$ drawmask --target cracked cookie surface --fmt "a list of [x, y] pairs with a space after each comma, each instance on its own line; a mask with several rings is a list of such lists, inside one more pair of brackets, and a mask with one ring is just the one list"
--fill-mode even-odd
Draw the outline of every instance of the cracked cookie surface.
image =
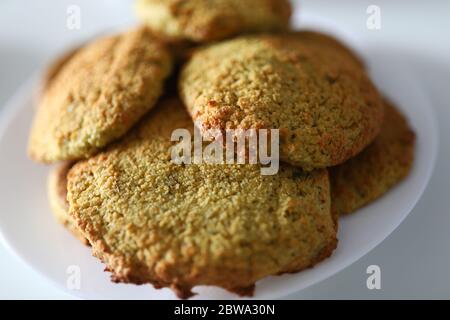
[[125, 33], [97, 40], [74, 53], [53, 76], [41, 98], [31, 131], [28, 150], [31, 158], [39, 162], [50, 163], [62, 160], [74, 160], [90, 156], [109, 143], [126, 133], [147, 111], [153, 107], [162, 92], [164, 81], [171, 71], [172, 59], [164, 46], [145, 28], [138, 28]]
[[204, 164], [178, 165], [171, 162], [171, 132], [178, 128], [193, 129], [192, 121], [179, 100], [173, 99], [165, 101], [122, 140], [90, 159], [79, 162], [70, 171], [68, 177], [68, 197], [71, 214], [92, 245], [94, 254], [105, 263], [115, 282], [151, 283], [158, 287], [170, 287], [181, 297], [186, 298], [192, 295], [191, 289], [198, 285], [216, 285], [240, 294], [249, 295], [253, 292], [254, 283], [265, 276], [287, 272], [295, 272], [312, 266], [332, 253], [336, 246], [336, 230], [330, 210], [329, 179], [325, 169], [306, 172], [282, 163], [278, 174], [271, 176], [261, 176], [259, 165], [224, 165]]
[[190, 114], [202, 129], [212, 129], [259, 128], [280, 129], [280, 156], [282, 160], [305, 169], [322, 168], [339, 164], [357, 154], [373, 140], [380, 130], [383, 114], [382, 100], [358, 58], [337, 41], [324, 35], [307, 32], [295, 32], [282, 35], [265, 35], [241, 37], [200, 49], [194, 53], [192, 58], [183, 69], [179, 81], [180, 94]]

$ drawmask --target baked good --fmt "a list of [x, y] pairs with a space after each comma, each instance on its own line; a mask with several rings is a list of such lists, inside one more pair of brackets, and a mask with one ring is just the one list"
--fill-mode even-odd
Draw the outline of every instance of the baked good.
[[171, 161], [171, 133], [178, 128], [193, 129], [192, 121], [178, 99], [167, 99], [132, 132], [122, 140], [90, 159], [78, 162], [70, 171], [68, 177], [68, 196], [70, 211], [78, 226], [91, 243], [94, 255], [101, 259], [112, 273], [114, 282], [151, 283], [158, 287], [171, 287], [182, 299], [192, 295], [191, 288], [198, 285], [216, 285], [242, 295], [252, 295], [254, 283], [265, 276], [287, 272], [295, 272], [310, 267], [330, 255], [336, 246], [336, 230], [330, 210], [328, 174], [326, 169], [306, 172], [282, 163], [278, 175], [261, 176], [260, 165], [176, 164]]
[[306, 170], [333, 166], [344, 162], [358, 153], [374, 140], [381, 127], [384, 109], [381, 97], [369, 78], [360, 60], [342, 45], [337, 45], [337, 40], [329, 39], [324, 35], [311, 36], [310, 32], [298, 32], [279, 35], [261, 35], [241, 37], [200, 49], [193, 54], [192, 58], [183, 69], [179, 81], [180, 94], [191, 116], [203, 131], [210, 129], [232, 129], [267, 128], [280, 130], [280, 156], [282, 160]]
[[284, 30], [288, 27], [291, 14], [291, 7], [288, 0], [162, 0], [137, 0], [135, 8], [136, 13], [139, 19], [153, 30], [171, 39], [183, 39], [198, 42], [203, 42], [219, 40], [242, 33]]
[[406, 177], [412, 169], [414, 158], [415, 135], [404, 115], [394, 106], [390, 102], [386, 100], [385, 120], [380, 134], [371, 145], [355, 157], [341, 165], [330, 169], [330, 173], [332, 197], [332, 210], [337, 214], [344, 214], [351, 213], [377, 199]]
[[51, 163], [62, 160], [74, 160], [90, 156], [125, 133], [149, 110], [153, 107], [162, 92], [164, 81], [171, 71], [172, 59], [165, 47], [145, 28], [138, 28], [125, 33], [97, 40], [76, 52], [61, 68], [51, 81], [40, 102], [33, 124], [29, 141], [29, 153], [32, 159], [40, 162]]
[[52, 212], [55, 218], [78, 239], [85, 245], [89, 244], [86, 238], [81, 233], [71, 216], [69, 214], [69, 205], [67, 199], [67, 173], [74, 163], [68, 162], [64, 162], [54, 167], [50, 173], [48, 179], [48, 197]]

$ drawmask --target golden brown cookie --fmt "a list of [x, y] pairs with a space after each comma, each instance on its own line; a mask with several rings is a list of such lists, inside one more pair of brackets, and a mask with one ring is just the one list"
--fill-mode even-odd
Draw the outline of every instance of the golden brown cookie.
[[123, 34], [100, 39], [79, 50], [65, 63], [52, 79], [40, 102], [29, 139], [29, 154], [36, 161], [50, 163], [62, 160], [73, 160], [90, 156], [106, 145], [124, 134], [155, 104], [163, 89], [163, 84], [171, 69], [171, 57], [163, 45], [145, 28], [138, 28]]
[[203, 130], [210, 129], [261, 128], [280, 129], [280, 156], [282, 160], [305, 169], [322, 168], [339, 164], [354, 156], [372, 142], [380, 130], [383, 114], [383, 104], [378, 92], [367, 75], [359, 59], [332, 39], [325, 40], [326, 36], [311, 36], [310, 32], [304, 33], [299, 32], [280, 35], [268, 35], [241, 37], [205, 48], [197, 51], [181, 73], [179, 84], [180, 92], [190, 114]]
[[398, 110], [390, 103], [386, 102], [385, 120], [380, 134], [371, 145], [360, 154], [341, 165], [330, 169], [330, 174], [332, 197], [332, 210], [337, 214], [345, 214], [353, 212], [380, 197], [409, 174], [413, 164], [414, 157], [415, 135], [402, 113]]
[[239, 294], [251, 295], [256, 281], [266, 276], [286, 272], [295, 272], [312, 266], [332, 253], [336, 246], [336, 232], [330, 209], [328, 171], [324, 169], [307, 173], [283, 163], [277, 175], [261, 176], [259, 165], [177, 164], [171, 162], [171, 133], [177, 128], [193, 129], [192, 121], [178, 100], [172, 99], [164, 102], [132, 132], [125, 139], [92, 158], [78, 163], [70, 170], [68, 177], [68, 197], [71, 215], [75, 217], [78, 226], [92, 244], [94, 255], [101, 259], [112, 273], [114, 281], [140, 284], [151, 283], [158, 287], [170, 287], [181, 297], [186, 298], [192, 295], [191, 289], [199, 284], [219, 286]]
[[288, 27], [291, 14], [291, 7], [288, 0], [169, 0], [137, 0], [135, 9], [138, 18], [149, 27], [169, 38], [178, 39], [186, 39], [196, 42], [203, 42], [223, 39], [240, 33], [284, 30]]
[[86, 238], [81, 233], [71, 216], [69, 214], [69, 204], [67, 200], [67, 173], [73, 164], [70, 162], [65, 162], [56, 166], [51, 172], [48, 179], [48, 197], [51, 208], [55, 218], [65, 227], [78, 239], [85, 245], [89, 244]]

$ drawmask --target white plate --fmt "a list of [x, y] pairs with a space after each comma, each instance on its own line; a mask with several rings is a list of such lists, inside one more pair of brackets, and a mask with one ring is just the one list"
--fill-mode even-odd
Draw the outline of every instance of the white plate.
[[[32, 93], [37, 81], [29, 80], [8, 103], [0, 119], [0, 231], [5, 244], [26, 263], [63, 289], [74, 295], [85, 298], [108, 299], [170, 299], [175, 297], [169, 289], [155, 290], [150, 285], [140, 286], [110, 283], [108, 273], [103, 272], [104, 266], [96, 259], [92, 257], [89, 248], [83, 246], [55, 221], [50, 212], [46, 192], [46, 180], [49, 168], [32, 162], [26, 157], [26, 147], [29, 128], [33, 114]], [[438, 144], [437, 128], [432, 108], [416, 75], [400, 60], [392, 57], [369, 53], [366, 57], [375, 81], [382, 91], [398, 104], [408, 117], [417, 135], [416, 159], [412, 173], [408, 178], [376, 202], [352, 215], [341, 219], [339, 234], [339, 245], [333, 256], [312, 269], [300, 273], [266, 278], [257, 283], [255, 298], [260, 299], [279, 298], [305, 288], [334, 274], [348, 266], [366, 254], [390, 234], [410, 212], [421, 196], [430, 178], [436, 157]], [[200, 294], [194, 298], [213, 299], [237, 298], [236, 296], [218, 288], [208, 287], [197, 287], [194, 291]], [[81, 274], [81, 288], [76, 290], [69, 289], [66, 285], [70, 275], [70, 266], [79, 266]]]

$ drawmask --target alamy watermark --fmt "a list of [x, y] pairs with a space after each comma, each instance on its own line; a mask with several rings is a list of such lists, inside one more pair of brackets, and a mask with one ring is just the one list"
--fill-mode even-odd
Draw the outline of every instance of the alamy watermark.
[[66, 287], [70, 290], [80, 290], [81, 288], [81, 268], [77, 265], [71, 265], [66, 268], [66, 273], [68, 276], [66, 282]]
[[366, 26], [368, 30], [380, 30], [381, 28], [381, 9], [379, 6], [375, 5], [371, 5], [367, 7], [366, 12], [368, 15], [368, 17], [366, 21]]
[[171, 141], [179, 142], [171, 148], [171, 155], [172, 162], [178, 164], [199, 164], [203, 163], [208, 164], [224, 165], [229, 164], [261, 164], [260, 175], [273, 175], [277, 173], [279, 169], [279, 129], [227, 129], [223, 131], [217, 129], [206, 130], [202, 132], [195, 126], [193, 141], [192, 136], [190, 131], [186, 129], [177, 129], [172, 132]]
[[369, 276], [366, 281], [366, 285], [369, 290], [380, 290], [381, 288], [381, 268], [377, 265], [369, 265], [366, 270], [366, 273], [370, 275]]
[[67, 29], [72, 30], [77, 30], [81, 29], [81, 8], [77, 5], [69, 5], [66, 10], [67, 17], [66, 21], [66, 25]]

